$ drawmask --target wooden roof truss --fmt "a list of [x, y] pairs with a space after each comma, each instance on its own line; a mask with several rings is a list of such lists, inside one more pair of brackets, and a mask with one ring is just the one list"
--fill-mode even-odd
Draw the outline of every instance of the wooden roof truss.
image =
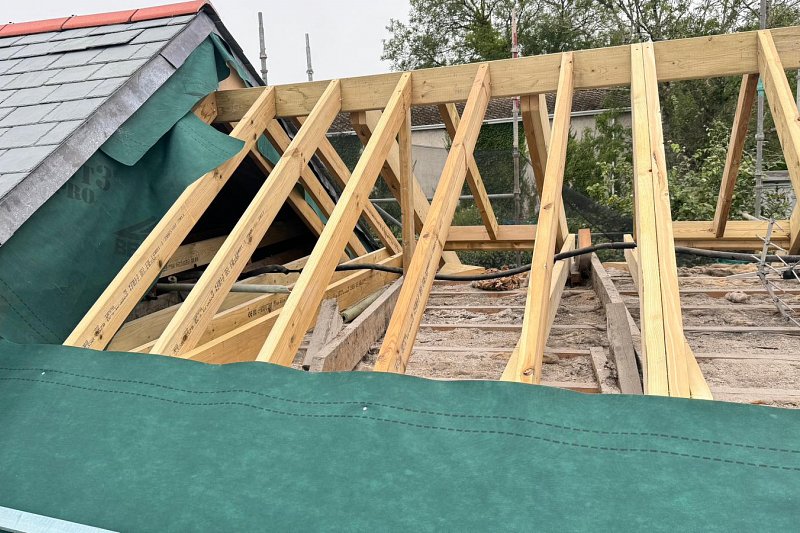
[[[635, 227], [636, 250], [625, 253], [641, 300], [641, 337], [645, 363], [644, 391], [649, 394], [710, 398], [710, 392], [684, 336], [674, 247], [676, 243], [719, 249], [753, 249], [760, 246], [757, 236], [761, 222], [727, 221], [757, 80], [762, 78], [796, 194], [800, 194], [800, 117], [784, 71], [800, 67], [800, 27], [633, 45], [321, 82], [217, 91], [197, 105], [196, 114], [208, 122], [231, 124], [230, 135], [245, 142], [240, 153], [188, 187], [149, 235], [64, 343], [71, 346], [156, 353], [216, 363], [252, 359], [290, 365], [323, 300], [334, 299], [344, 308], [398, 279], [396, 274], [372, 270], [336, 272], [340, 261], [402, 266], [406, 274], [369, 307], [381, 310], [357, 322], [386, 334], [374, 370], [404, 373], [437, 270], [464, 271], [453, 249], [533, 249], [533, 255], [522, 333], [501, 379], [529, 383], [540, 383], [544, 349], [569, 269], [569, 261], [553, 262], [554, 252], [572, 250], [577, 237], [569, 231], [561, 198], [573, 91], [584, 89], [630, 85], [633, 122]], [[742, 83], [714, 221], [671, 222], [658, 86], [661, 81], [741, 75]], [[490, 98], [520, 96], [523, 123], [542, 206], [536, 226], [499, 226], [472, 154]], [[229, 235], [208, 251], [207, 267], [184, 303], [121, 326], [154, 281], [165, 274], [189, 232], [244, 158], [249, 156], [268, 177]], [[310, 256], [289, 264], [303, 272], [288, 279], [291, 294], [242, 294], [229, 291], [287, 201], [319, 238]], [[411, 167], [410, 107], [437, 104], [452, 142], [432, 203], [428, 204]], [[325, 135], [339, 112], [350, 112], [355, 131], [366, 147], [351, 174]], [[400, 242], [367, 199], [380, 174], [401, 205], [403, 227]], [[484, 226], [450, 227], [465, 180], [474, 195]], [[307, 164], [315, 153], [344, 191], [334, 204]], [[329, 357], [310, 363], [323, 370], [352, 368], [355, 363], [338, 342], [326, 348]], [[800, 250], [800, 216], [796, 209], [777, 241], [793, 252]], [[362, 215], [384, 247], [369, 253], [353, 231]], [[265, 134], [282, 156], [274, 166], [254, 148], [259, 135]], [[291, 140], [277, 121], [278, 117], [294, 121], [299, 129]], [[327, 219], [325, 224], [306, 203], [298, 186], [312, 197]], [[543, 95], [557, 92], [552, 128]], [[275, 274], [262, 274], [244, 283], [268, 283]], [[467, 102], [460, 117], [455, 102]]]

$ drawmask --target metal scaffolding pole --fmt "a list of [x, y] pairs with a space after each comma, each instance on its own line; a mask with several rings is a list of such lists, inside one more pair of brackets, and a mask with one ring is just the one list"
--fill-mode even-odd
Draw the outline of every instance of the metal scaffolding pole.
[[313, 70], [311, 60], [311, 51], [309, 38], [309, 34], [307, 32], [305, 35], [306, 49], [307, 67], [307, 71], [308, 81], [313, 81]]
[[[758, 83], [757, 98], [757, 121], [756, 144], [755, 179], [755, 198], [754, 213], [756, 217], [761, 217], [762, 213], [763, 171], [763, 155], [764, 133], [763, 122], [764, 124], [764, 92], [763, 81], [760, 79]], [[761, 0], [760, 5], [760, 10], [759, 25], [762, 30], [766, 28], [768, 8], [768, 0]]]
[[261, 72], [261, 76], [265, 84], [268, 85], [268, 72], [266, 63], [267, 57], [265, 45], [265, 38], [262, 12], [258, 12], [259, 31], [260, 51]]

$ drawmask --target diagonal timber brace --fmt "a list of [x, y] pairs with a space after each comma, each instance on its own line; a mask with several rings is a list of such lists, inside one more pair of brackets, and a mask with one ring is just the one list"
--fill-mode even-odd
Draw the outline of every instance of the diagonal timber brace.
[[[784, 69], [777, 51], [772, 32], [768, 30], [758, 31], [758, 62], [768, 102], [773, 116], [789, 174], [796, 198], [800, 198], [800, 115], [787, 80]], [[795, 206], [791, 216], [789, 252], [793, 254], [800, 252], [800, 201]]]
[[[559, 302], [551, 302], [551, 284], [560, 282], [561, 287], [565, 281], [554, 279], [554, 255], [560, 226], [559, 222], [563, 208], [562, 198], [563, 180], [570, 125], [574, 80], [574, 58], [572, 53], [564, 53], [562, 57], [559, 84], [555, 109], [555, 118], [549, 145], [541, 196], [541, 204], [532, 259], [526, 304], [516, 364], [510, 375], [503, 378], [526, 383], [540, 383], [545, 345], [551, 323], [551, 306]], [[570, 241], [574, 247], [574, 236]]]
[[319, 308], [326, 287], [334, 271], [337, 258], [363, 211], [365, 203], [369, 201], [369, 195], [409, 108], [411, 99], [411, 74], [404, 74], [401, 78], [367, 145], [324, 230], [261, 351], [257, 360], [290, 365], [306, 331], [314, 320], [309, 310]]
[[[494, 212], [491, 205], [489, 197], [479, 171], [473, 154], [469, 154], [467, 164], [468, 166], [466, 180], [474, 199], [478, 211], [491, 239], [496, 239], [498, 231], [498, 223]], [[460, 118], [455, 104], [451, 104], [439, 105], [439, 112], [442, 118], [451, 139], [455, 137], [456, 132], [460, 123]]]
[[258, 138], [275, 115], [275, 94], [273, 88], [265, 88], [231, 133], [235, 137], [244, 141], [244, 146], [235, 156], [188, 186], [128, 261], [65, 341], [65, 345], [97, 349], [105, 348], [124, 321], [157, 277], [162, 269], [242, 161], [254, 146]]
[[229, 235], [222, 246], [153, 348], [151, 353], [178, 356], [188, 351], [196, 345], [227, 294], [298, 180], [302, 171], [338, 112], [341, 104], [341, 89], [338, 81], [332, 81], [310, 115], [308, 120], [300, 130]]
[[398, 298], [398, 303], [387, 330], [375, 367], [376, 371], [404, 372], [410, 355], [429, 295], [448, 232], [468, 169], [467, 161], [474, 149], [491, 93], [488, 64], [478, 68], [459, 128], [455, 136], [430, 208], [415, 249], [414, 255], [407, 270], [403, 287]]

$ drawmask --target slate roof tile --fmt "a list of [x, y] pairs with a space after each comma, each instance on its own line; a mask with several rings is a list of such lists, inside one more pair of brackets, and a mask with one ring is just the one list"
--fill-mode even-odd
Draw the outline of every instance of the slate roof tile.
[[92, 75], [103, 66], [100, 64], [91, 64], [89, 65], [85, 65], [66, 68], [54, 71], [52, 77], [45, 83], [50, 84], [58, 84], [76, 82], [90, 79]]
[[145, 45], [131, 45], [122, 45], [109, 47], [102, 50], [93, 60], [95, 62], [101, 62], [101, 63], [125, 60], [129, 59]]
[[165, 26], [146, 29], [139, 35], [130, 42], [133, 44], [137, 44], [148, 43], [158, 41], [164, 41], [170, 39], [183, 29], [183, 27], [179, 25], [173, 26]]
[[41, 70], [50, 67], [50, 65], [59, 60], [63, 56], [56, 54], [52, 54], [35, 57], [19, 59], [19, 61], [4, 72], [8, 74], [13, 73], [20, 73]]
[[8, 47], [14, 44], [24, 37], [20, 36], [14, 36], [12, 37], [0, 38], [0, 48], [3, 48]]
[[[7, 126], [17, 126], [27, 124], [36, 123], [40, 121], [49, 113], [58, 107], [58, 104], [52, 103], [40, 104], [32, 106], [13, 108], [7, 108], [10, 112], [0, 119], [0, 127]], [[2, 109], [0, 109], [0, 115], [2, 115]]]
[[37, 145], [52, 145], [61, 143], [65, 139], [84, 121], [80, 120], [73, 120], [71, 121], [63, 121], [55, 123], [55, 126], [37, 141]]
[[6, 60], [0, 60], [0, 74], [5, 73], [22, 61], [18, 59], [8, 59]]
[[4, 77], [9, 77], [13, 78], [9, 80], [4, 84], [0, 80], [0, 85], [4, 90], [15, 89], [30, 88], [39, 87], [46, 84], [53, 76], [57, 72], [52, 70], [41, 70], [39, 71], [33, 71], [15, 75], [1, 76]]
[[95, 57], [100, 53], [100, 49], [88, 49], [90, 50], [76, 51], [66, 53], [52, 63], [51, 68], [68, 67], [88, 64]]
[[11, 189], [18, 184], [28, 175], [27, 171], [22, 173], [0, 173], [0, 191], [7, 191]]
[[41, 86], [39, 87], [31, 87], [17, 90], [9, 97], [2, 102], [0, 106], [4, 107], [17, 106], [15, 107], [31, 106], [45, 101], [46, 97], [54, 91], [57, 88], [53, 86]]
[[54, 90], [41, 100], [43, 102], [60, 102], [85, 98], [102, 82], [99, 80], [87, 81], [63, 84], [58, 86], [53, 86]]
[[91, 76], [86, 79], [101, 79], [132, 75], [138, 69], [147, 62], [147, 59], [137, 59], [135, 60], [121, 61], [105, 64]]
[[[66, 101], [61, 103], [45, 117], [48, 120], [55, 120], [59, 121], [83, 119], [87, 118], [106, 98], [90, 98], [79, 100]], [[3, 126], [2, 121], [0, 121], [0, 126]], [[51, 104], [42, 104], [45, 105], [53, 105]]]
[[28, 147], [9, 149], [0, 156], [0, 174], [29, 171], [37, 165], [52, 151], [52, 147], [42, 146], [32, 146]]
[[0, 149], [13, 148], [17, 148], [31, 146], [37, 143], [42, 137], [56, 126], [56, 123], [38, 123], [7, 129], [3, 135], [0, 135]]
[[87, 95], [87, 97], [92, 97], [107, 96], [111, 94], [125, 82], [129, 78], [126, 76], [123, 77], [113, 78], [102, 80], [100, 84]]

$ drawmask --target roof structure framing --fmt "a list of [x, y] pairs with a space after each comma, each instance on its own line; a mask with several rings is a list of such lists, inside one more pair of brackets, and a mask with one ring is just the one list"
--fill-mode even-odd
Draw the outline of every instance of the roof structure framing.
[[[508, 362], [502, 380], [539, 384], [545, 346], [571, 266], [570, 261], [554, 261], [554, 252], [574, 250], [577, 238], [568, 227], [561, 199], [573, 92], [582, 89], [630, 85], [633, 120], [635, 234], [636, 250], [627, 250], [626, 259], [640, 295], [644, 390], [648, 394], [711, 399], [711, 393], [684, 335], [675, 254], [675, 244], [726, 250], [757, 250], [766, 224], [760, 221], [727, 221], [757, 77], [762, 76], [796, 194], [800, 192], [800, 128], [798, 114], [784, 71], [800, 67], [800, 27], [770, 30], [570, 52], [519, 59], [319, 82], [218, 91], [201, 103], [195, 111], [208, 122], [236, 123], [230, 134], [246, 142], [242, 152], [186, 189], [67, 340], [66, 344], [104, 349], [152, 282], [160, 276], [192, 227], [244, 157], [254, 153], [254, 142], [264, 131], [282, 155], [277, 164], [261, 164], [268, 178], [224, 243], [214, 242], [204, 274], [184, 303], [125, 325], [114, 340], [112, 348], [159, 353], [213, 363], [256, 360], [290, 366], [324, 299], [335, 299], [341, 309], [373, 297], [378, 304], [364, 307], [377, 315], [363, 318], [335, 340], [337, 353], [351, 345], [362, 348], [386, 332], [374, 370], [405, 373], [437, 271], [441, 266], [449, 272], [469, 269], [452, 250], [529, 250], [534, 252], [520, 340]], [[743, 76], [715, 221], [672, 221], [658, 90], [659, 82], [722, 76]], [[522, 97], [522, 117], [542, 204], [537, 225], [501, 226], [492, 210], [473, 153], [490, 98]], [[319, 236], [310, 256], [288, 264], [303, 271], [285, 281], [291, 294], [234, 295], [228, 293], [286, 201]], [[428, 204], [411, 165], [410, 110], [413, 105], [438, 105], [453, 141], [432, 202]], [[350, 113], [354, 128], [365, 147], [352, 175], [324, 135], [339, 112]], [[400, 202], [403, 226], [398, 239], [369, 202], [369, 194], [380, 175]], [[450, 227], [465, 180], [476, 197], [483, 225]], [[343, 190], [337, 201], [329, 197], [307, 165], [315, 152]], [[800, 245], [800, 216], [796, 213], [774, 233], [773, 240], [795, 251]], [[353, 231], [362, 215], [385, 247], [369, 252]], [[339, 261], [401, 267], [405, 275], [378, 270], [336, 271]], [[325, 224], [302, 199], [298, 184], [313, 197], [328, 219]], [[301, 126], [291, 140], [277, 118], [288, 117]], [[556, 92], [554, 123], [549, 125], [545, 95]], [[272, 274], [261, 274], [247, 283], [268, 283]], [[346, 366], [351, 369], [359, 354], [349, 354]], [[461, 117], [456, 110], [456, 102], [467, 102]], [[381, 298], [374, 294], [395, 283]], [[370, 331], [359, 336], [360, 323]], [[584, 232], [581, 247], [589, 240]]]

